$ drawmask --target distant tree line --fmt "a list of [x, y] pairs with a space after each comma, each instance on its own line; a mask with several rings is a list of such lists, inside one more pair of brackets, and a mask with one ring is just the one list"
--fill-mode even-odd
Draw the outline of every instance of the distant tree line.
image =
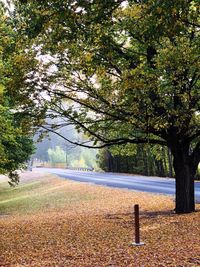
[[[99, 167], [105, 171], [112, 172], [139, 174], [148, 176], [171, 177], [175, 177], [173, 166], [173, 158], [171, 153], [169, 149], [165, 147], [155, 149], [155, 147], [143, 145], [136, 145], [134, 154], [124, 153], [120, 153], [111, 149], [106, 148], [99, 151], [98, 156], [98, 161]], [[196, 179], [200, 179], [200, 172], [198, 171], [196, 175]]]

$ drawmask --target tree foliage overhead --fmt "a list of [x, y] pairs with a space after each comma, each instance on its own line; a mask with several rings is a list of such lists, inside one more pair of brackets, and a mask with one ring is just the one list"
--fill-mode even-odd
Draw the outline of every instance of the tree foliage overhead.
[[[199, 77], [199, 52], [198, 5], [197, 1], [153, 1], [95, 1], [44, 1], [40, 2], [30, 1], [22, 7], [26, 17], [27, 27], [20, 29], [32, 38], [37, 34], [37, 41], [41, 46], [41, 54], [49, 54], [53, 56], [53, 62], [48, 62], [39, 75], [43, 72], [49, 77], [42, 84], [40, 79], [33, 81], [38, 84], [38, 90], [44, 90], [49, 95], [51, 102], [51, 108], [81, 127], [106, 144], [113, 143], [146, 141], [154, 143], [167, 143], [166, 136], [174, 133], [182, 139], [194, 139], [199, 133], [199, 121], [197, 112], [199, 108], [199, 95], [197, 82]], [[55, 67], [56, 73], [49, 72], [49, 67], [52, 63]], [[69, 99], [68, 105], [63, 106], [63, 99]], [[34, 92], [38, 91], [37, 87], [33, 87]], [[56, 82], [56, 86], [51, 86], [52, 82]]]
[[165, 145], [170, 148], [174, 158], [174, 168], [176, 175], [177, 204], [176, 208], [177, 212], [186, 212], [194, 210], [194, 177], [200, 158], [200, 120], [199, 116], [200, 106], [199, 77], [199, 6], [197, 0], [180, 0], [176, 1], [144, 0], [76, 1], [72, 0], [60, 1], [16, 1], [16, 15], [19, 11], [18, 22], [18, 30], [31, 41], [31, 49], [35, 48], [38, 52], [38, 58], [46, 55], [37, 72], [33, 73], [27, 85], [28, 90], [21, 92], [23, 96], [36, 96], [41, 112], [45, 111], [46, 106], [55, 113], [64, 119], [57, 127], [61, 127], [66, 123], [71, 123], [82, 129], [94, 140], [101, 143], [96, 146], [107, 146], [115, 144], [136, 143], [145, 143]]

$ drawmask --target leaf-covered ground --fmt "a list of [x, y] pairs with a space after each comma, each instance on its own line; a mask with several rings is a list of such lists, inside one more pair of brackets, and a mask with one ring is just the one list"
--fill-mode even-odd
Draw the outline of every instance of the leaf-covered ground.
[[[24, 266], [31, 267], [65, 266], [76, 267], [99, 267], [103, 266], [116, 267], [177, 266], [181, 267], [200, 266], [200, 211], [190, 214], [176, 216], [173, 212], [174, 202], [170, 197], [110, 188], [63, 180], [51, 175], [45, 176], [40, 172], [23, 173], [21, 185], [13, 190], [8, 187], [4, 178], [0, 177], [0, 267], [20, 267]], [[141, 238], [145, 245], [137, 248], [131, 244], [134, 240], [133, 205], [139, 203], [141, 211]], [[200, 209], [199, 204], [196, 209]]]

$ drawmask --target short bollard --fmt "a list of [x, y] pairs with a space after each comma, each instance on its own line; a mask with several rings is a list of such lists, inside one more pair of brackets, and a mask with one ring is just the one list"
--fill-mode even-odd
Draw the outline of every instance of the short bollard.
[[139, 206], [137, 203], [135, 206], [134, 204], [134, 208], [135, 222], [135, 242], [133, 243], [132, 244], [136, 246], [140, 246], [145, 244], [142, 242], [140, 242], [140, 232], [139, 217]]

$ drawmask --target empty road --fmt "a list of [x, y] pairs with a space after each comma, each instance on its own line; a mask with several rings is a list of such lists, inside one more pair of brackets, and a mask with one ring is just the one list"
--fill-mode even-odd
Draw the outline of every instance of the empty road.
[[[132, 190], [147, 192], [153, 193], [157, 193], [171, 195], [175, 195], [175, 183], [174, 179], [167, 178], [153, 177], [149, 177], [138, 175], [128, 175], [116, 173], [109, 173], [89, 172], [70, 170], [66, 169], [46, 168], [37, 169], [41, 171], [55, 174], [63, 178], [70, 179], [75, 181], [84, 182], [107, 186], [127, 189]], [[200, 182], [195, 182], [195, 191], [196, 201], [200, 204]]]

